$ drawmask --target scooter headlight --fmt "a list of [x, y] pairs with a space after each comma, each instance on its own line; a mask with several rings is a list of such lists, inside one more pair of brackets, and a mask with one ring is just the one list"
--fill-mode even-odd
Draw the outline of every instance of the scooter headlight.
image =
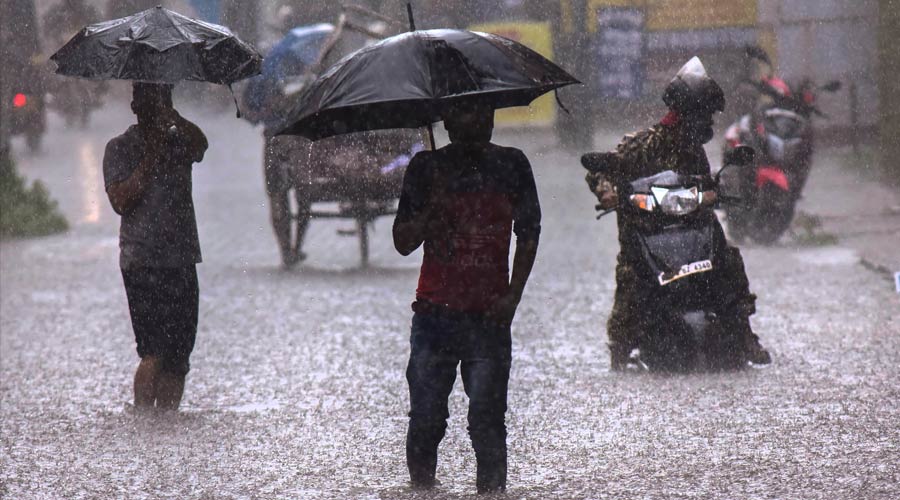
[[666, 214], [678, 216], [686, 215], [695, 211], [700, 205], [702, 201], [702, 195], [696, 187], [686, 189], [669, 190], [664, 188], [651, 188], [661, 210]]
[[651, 212], [655, 210], [656, 206], [656, 201], [652, 195], [644, 194], [634, 194], [629, 197], [632, 205], [639, 209]]

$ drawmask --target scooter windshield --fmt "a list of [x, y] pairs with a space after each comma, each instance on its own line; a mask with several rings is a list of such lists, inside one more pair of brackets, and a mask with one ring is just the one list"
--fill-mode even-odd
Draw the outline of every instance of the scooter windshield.
[[653, 187], [675, 188], [684, 186], [683, 177], [671, 170], [667, 170], [652, 176], [641, 178], [631, 182], [631, 188], [634, 193], [643, 193], [650, 194]]
[[804, 120], [797, 114], [791, 111], [779, 109], [767, 110], [765, 127], [768, 132], [777, 136], [783, 139], [791, 139], [800, 136], [804, 127]]

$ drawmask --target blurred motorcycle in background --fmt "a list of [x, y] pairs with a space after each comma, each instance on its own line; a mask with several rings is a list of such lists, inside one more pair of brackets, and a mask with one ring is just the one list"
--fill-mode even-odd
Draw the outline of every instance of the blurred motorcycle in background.
[[[757, 153], [755, 168], [747, 168], [741, 182], [743, 204], [732, 204], [725, 208], [730, 236], [737, 244], [748, 238], [762, 244], [769, 245], [775, 243], [790, 226], [794, 216], [796, 204], [800, 198], [809, 174], [814, 144], [812, 116], [826, 117], [816, 106], [817, 95], [821, 92], [837, 92], [841, 87], [840, 81], [832, 81], [820, 86], [807, 79], [792, 87], [779, 77], [769, 73], [762, 76], [759, 80], [746, 82], [757, 94], [755, 110], [741, 117], [726, 130], [723, 152], [726, 156], [739, 145], [751, 146]], [[766, 64], [771, 64], [764, 52], [749, 51], [751, 56]]]
[[40, 151], [46, 126], [45, 94], [41, 76], [41, 64], [29, 61], [24, 64], [18, 70], [9, 72], [9, 82], [4, 82], [2, 91], [3, 109], [2, 115], [8, 126], [6, 133], [10, 136], [22, 135], [25, 139], [28, 150], [33, 153]]
[[21, 135], [25, 137], [27, 147], [32, 153], [40, 150], [42, 138], [46, 127], [45, 108], [44, 67], [37, 29], [35, 6], [33, 0], [2, 0], [3, 14], [0, 18], [0, 63], [3, 69], [0, 79], [0, 141], [5, 144], [12, 136]]

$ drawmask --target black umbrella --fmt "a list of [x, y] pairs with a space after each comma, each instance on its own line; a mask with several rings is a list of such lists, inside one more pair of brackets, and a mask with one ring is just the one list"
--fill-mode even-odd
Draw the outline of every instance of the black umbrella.
[[86, 26], [50, 58], [57, 64], [57, 74], [92, 79], [119, 79], [161, 83], [172, 83], [188, 80], [228, 84], [260, 73], [262, 56], [252, 47], [235, 36], [228, 28], [193, 19], [160, 7], [155, 7], [130, 16]]
[[410, 32], [391, 37], [353, 53], [334, 65], [300, 95], [298, 104], [277, 134], [302, 136], [315, 140], [339, 134], [379, 129], [422, 127], [441, 120], [441, 111], [457, 104], [482, 104], [496, 109], [527, 105], [542, 94], [564, 86], [581, 83], [555, 64], [523, 45], [497, 35], [459, 30], [442, 29]]

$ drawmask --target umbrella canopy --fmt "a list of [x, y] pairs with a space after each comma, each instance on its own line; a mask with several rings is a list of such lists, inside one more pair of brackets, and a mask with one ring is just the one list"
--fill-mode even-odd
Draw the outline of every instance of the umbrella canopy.
[[334, 65], [300, 95], [298, 105], [289, 113], [289, 119], [277, 133], [283, 135], [299, 135], [315, 140], [339, 134], [379, 129], [422, 127], [441, 120], [441, 112], [448, 107], [461, 103], [480, 104], [496, 108], [524, 106], [546, 92], [580, 82], [555, 64], [521, 44], [493, 34], [444, 29], [410, 32], [392, 37], [353, 53]]
[[189, 18], [161, 7], [155, 7], [130, 16], [87, 26], [77, 34], [50, 58], [57, 64], [57, 74], [93, 79], [119, 79], [161, 83], [174, 83], [185, 80], [227, 84], [258, 74], [262, 63], [262, 58], [254, 48], [237, 38], [228, 28]]

